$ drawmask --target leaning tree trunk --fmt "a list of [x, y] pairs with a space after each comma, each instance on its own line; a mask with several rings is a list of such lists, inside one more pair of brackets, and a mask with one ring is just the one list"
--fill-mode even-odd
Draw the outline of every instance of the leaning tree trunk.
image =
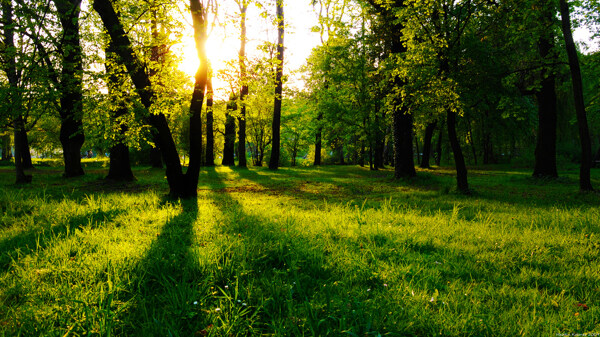
[[206, 138], [207, 138], [206, 142], [205, 165], [208, 166], [214, 166], [214, 128], [213, 105], [213, 92], [211, 75], [209, 75], [207, 79], [207, 91], [206, 114]]
[[423, 153], [420, 165], [421, 168], [430, 168], [430, 161], [432, 144], [432, 140], [435, 129], [437, 125], [437, 121], [435, 121], [430, 123], [426, 126], [424, 140], [423, 149]]
[[281, 114], [282, 96], [283, 92], [282, 88], [284, 53], [284, 15], [283, 0], [276, 0], [277, 23], [278, 27], [277, 61], [275, 85], [275, 92], [274, 107], [272, 127], [272, 147], [269, 165], [269, 169], [273, 170], [277, 170], [279, 166], [280, 156], [280, 141]]
[[[142, 64], [133, 51], [131, 44], [113, 7], [110, 0], [95, 0], [92, 7], [100, 16], [118, 52], [121, 61], [126, 67], [142, 103], [146, 109], [150, 109], [155, 99], [156, 94], [152, 88], [150, 78], [146, 73]], [[193, 197], [197, 195], [197, 185], [191, 184], [187, 177], [183, 175], [181, 164], [171, 132], [164, 114], [159, 113], [151, 115], [150, 122], [157, 131], [158, 144], [164, 161], [166, 165], [166, 174], [170, 189], [170, 196], [180, 198]], [[191, 0], [191, 7], [194, 20], [195, 31], [198, 18], [193, 15], [204, 15], [202, 4]], [[196, 119], [190, 118], [191, 123]], [[197, 181], [198, 177], [191, 179]], [[194, 163], [199, 162], [194, 159]]]
[[110, 152], [109, 172], [106, 178], [110, 180], [119, 181], [133, 181], [135, 178], [131, 169], [131, 164], [129, 150], [125, 142], [126, 133], [128, 129], [127, 125], [120, 120], [127, 115], [128, 111], [125, 99], [119, 91], [121, 87], [122, 79], [125, 75], [119, 65], [113, 44], [109, 41], [105, 52], [106, 58], [105, 67], [108, 75], [107, 82], [109, 99], [117, 106], [111, 112], [111, 122], [117, 125], [118, 129], [118, 133], [116, 143], [111, 147]]
[[58, 12], [58, 16], [63, 30], [63, 44], [62, 49], [66, 52], [61, 53], [62, 69], [60, 77], [60, 99], [61, 107], [60, 112], [61, 122], [60, 139], [63, 149], [65, 168], [64, 177], [71, 177], [79, 176], [84, 174], [81, 164], [81, 148], [85, 140], [83, 128], [83, 95], [82, 91], [83, 85], [82, 79], [83, 75], [83, 54], [80, 42], [79, 19], [81, 0], [54, 0]]
[[247, 167], [246, 150], [246, 106], [245, 101], [249, 91], [248, 84], [246, 64], [246, 43], [247, 39], [246, 37], [247, 33], [246, 26], [246, 15], [248, 4], [244, 0], [240, 6], [240, 12], [241, 16], [240, 21], [240, 27], [241, 31], [240, 36], [240, 49], [239, 54], [240, 76], [241, 87], [240, 92], [240, 115], [238, 118], [238, 152], [237, 150], [238, 158], [238, 167]]
[[562, 29], [565, 40], [565, 44], [567, 51], [571, 73], [576, 114], [577, 118], [582, 152], [580, 170], [580, 191], [592, 191], [593, 189], [591, 182], [590, 173], [592, 162], [592, 157], [591, 140], [589, 132], [586, 113], [583, 93], [583, 89], [581, 73], [578, 57], [572, 34], [570, 19], [569, 6], [565, 0], [560, 0], [560, 9], [562, 21]]
[[[557, 121], [557, 98], [555, 88], [556, 76], [551, 68], [544, 67], [542, 74], [541, 89], [536, 94], [538, 105], [538, 126], [537, 143], [535, 151], [535, 163], [533, 176], [543, 178], [554, 178], [558, 177], [556, 161]], [[544, 59], [552, 57], [552, 50], [554, 46], [554, 34], [550, 28], [543, 36], [539, 38], [538, 45], [540, 56]], [[544, 20], [550, 22], [553, 20], [554, 11], [546, 11]]]

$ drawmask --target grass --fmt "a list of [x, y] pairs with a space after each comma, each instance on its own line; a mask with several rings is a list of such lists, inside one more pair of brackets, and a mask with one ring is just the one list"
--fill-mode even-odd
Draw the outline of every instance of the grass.
[[[417, 179], [393, 182], [391, 170], [373, 172], [356, 167], [286, 168], [273, 172], [256, 167], [247, 170], [218, 167], [201, 171], [198, 200], [178, 201], [164, 199], [167, 189], [163, 171], [136, 167], [137, 182], [124, 185], [108, 184], [101, 180], [107, 169], [89, 164], [86, 176], [64, 181], [59, 168], [37, 168], [32, 186], [15, 187], [11, 169], [0, 167], [0, 336], [380, 336], [547, 336], [600, 333], [600, 195], [593, 193], [579, 194], [576, 169], [565, 173], [559, 180], [541, 182], [530, 178], [530, 171], [503, 168], [470, 170], [470, 182], [476, 193], [469, 197], [453, 193], [453, 170], [444, 168], [420, 172]], [[600, 171], [594, 170], [592, 183], [600, 187]]]

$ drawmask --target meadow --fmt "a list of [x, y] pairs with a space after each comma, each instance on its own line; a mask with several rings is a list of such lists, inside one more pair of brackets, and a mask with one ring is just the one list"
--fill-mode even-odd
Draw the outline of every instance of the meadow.
[[[32, 185], [16, 187], [11, 167], [0, 167], [0, 336], [454, 336], [600, 336], [600, 194], [578, 192], [577, 168], [563, 171], [560, 179], [542, 181], [531, 178], [531, 170], [500, 167], [470, 170], [471, 197], [455, 193], [452, 168], [419, 171], [416, 179], [394, 182], [391, 170], [372, 171], [358, 167], [283, 168], [275, 172], [260, 168], [241, 169], [224, 167], [202, 168], [197, 200], [169, 200], [163, 171], [141, 167], [134, 170], [138, 181], [123, 185], [103, 181], [107, 169], [89, 164], [84, 177], [68, 180], [60, 178], [60, 168], [37, 167]], [[592, 171], [593, 184], [600, 189], [600, 169]]]

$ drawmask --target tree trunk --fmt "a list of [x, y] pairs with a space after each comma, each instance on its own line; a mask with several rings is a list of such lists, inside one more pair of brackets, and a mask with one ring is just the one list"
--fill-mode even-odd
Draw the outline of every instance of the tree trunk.
[[7, 132], [2, 138], [2, 161], [8, 161], [12, 158], [11, 147], [11, 138], [9, 133]]
[[83, 63], [79, 29], [79, 19], [81, 0], [54, 0], [58, 12], [58, 16], [63, 30], [63, 44], [62, 49], [69, 51], [61, 53], [62, 69], [60, 80], [60, 99], [61, 107], [60, 112], [61, 122], [60, 139], [63, 149], [65, 168], [64, 177], [71, 177], [79, 176], [84, 174], [81, 164], [81, 148], [85, 140], [84, 136], [82, 119], [83, 115], [83, 95], [82, 91]]
[[[22, 154], [23, 156], [22, 142], [16, 140], [15, 145], [15, 162], [16, 180], [16, 184], [24, 184], [31, 183], [32, 179], [32, 175], [25, 175], [24, 171]], [[24, 122], [21, 115], [20, 115], [15, 118], [14, 125], [14, 135], [15, 139], [18, 138], [19, 133], [24, 131]]]
[[235, 150], [235, 140], [236, 136], [235, 133], [236, 129], [235, 120], [229, 111], [235, 111], [237, 108], [235, 98], [233, 96], [227, 106], [226, 119], [225, 124], [224, 145], [222, 165], [227, 166], [235, 166], [235, 158], [234, 154]]
[[195, 82], [193, 94], [190, 106], [190, 159], [188, 169], [185, 175], [186, 184], [190, 185], [193, 190], [193, 195], [196, 196], [200, 169], [202, 165], [202, 112], [205, 93], [207, 88], [208, 74], [208, 59], [206, 53], [207, 27], [205, 7], [200, 0], [190, 0], [190, 8], [193, 20], [194, 34], [195, 44], [197, 52], [197, 56], [200, 62], [198, 69], [195, 75]]
[[457, 137], [455, 125], [456, 125], [456, 116], [455, 112], [448, 108], [447, 113], [447, 119], [448, 135], [451, 147], [453, 152], [457, 176], [457, 185], [458, 191], [464, 194], [470, 194], [468, 183], [467, 173], [467, 169], [465, 163], [463, 154]]
[[[165, 59], [161, 57], [161, 43], [159, 38], [158, 21], [158, 14], [156, 8], [152, 8], [151, 30], [152, 40], [151, 52], [150, 56], [151, 64], [149, 67], [149, 76], [151, 81], [156, 80], [160, 84], [160, 79], [156, 76], [158, 73], [160, 62]], [[153, 168], [162, 169], [163, 165], [160, 152], [158, 135], [156, 130], [152, 130], [151, 135], [154, 145], [150, 151], [150, 163]]]
[[322, 111], [319, 111], [317, 117], [317, 130], [315, 144], [315, 152], [314, 165], [316, 166], [321, 165], [322, 137], [323, 126], [322, 125], [324, 116]]
[[437, 125], [437, 121], [435, 121], [430, 123], [426, 126], [424, 140], [423, 149], [423, 153], [420, 165], [421, 168], [430, 168], [430, 161], [432, 144], [432, 140], [435, 129]]
[[125, 99], [119, 91], [121, 87], [122, 78], [125, 74], [121, 70], [123, 69], [119, 65], [113, 44], [109, 41], [105, 52], [106, 58], [105, 66], [108, 76], [107, 83], [109, 99], [118, 106], [111, 112], [111, 123], [118, 125], [119, 132], [116, 142], [110, 150], [110, 154], [109, 171], [107, 179], [118, 181], [133, 181], [135, 178], [131, 169], [129, 150], [125, 143], [125, 135], [128, 129], [127, 125], [118, 120], [126, 115], [128, 111]]
[[22, 96], [19, 86], [20, 76], [16, 66], [16, 54], [14, 54], [15, 47], [14, 40], [14, 28], [13, 9], [11, 1], [3, 1], [2, 4], [3, 33], [4, 55], [2, 64], [9, 82], [8, 94], [9, 104], [9, 114], [13, 120], [13, 128], [15, 152], [15, 171], [17, 184], [30, 183], [32, 178], [24, 174], [24, 151], [26, 150], [24, 146], [27, 141], [24, 122], [22, 115]]
[[[542, 71], [542, 78], [540, 91], [536, 93], [538, 104], [538, 126], [537, 143], [535, 151], [535, 163], [533, 177], [550, 178], [554, 178], [558, 177], [556, 162], [557, 121], [557, 98], [555, 88], [555, 75], [552, 69], [545, 67]], [[541, 37], [538, 42], [538, 47], [541, 58], [545, 59], [551, 56], [554, 45], [554, 35], [550, 28], [545, 36]], [[550, 22], [553, 18], [553, 11], [547, 11], [545, 19]]]
[[396, 179], [416, 176], [413, 153], [413, 136], [412, 138], [413, 120], [412, 115], [408, 113], [404, 113], [404, 109], [396, 105], [396, 108], [393, 114], [394, 149], [395, 177]]
[[581, 72], [578, 57], [572, 35], [570, 19], [569, 6], [565, 0], [560, 0], [560, 9], [562, 21], [562, 29], [565, 40], [565, 44], [569, 61], [577, 119], [582, 152], [580, 170], [580, 191], [592, 191], [593, 189], [591, 182], [590, 173], [592, 162], [591, 140], [589, 132], [585, 108]]
[[240, 80], [241, 84], [240, 95], [240, 115], [238, 118], [238, 124], [239, 128], [238, 133], [238, 167], [247, 167], [246, 150], [246, 106], [245, 101], [249, 91], [248, 84], [246, 64], [246, 43], [247, 39], [246, 18], [246, 14], [248, 5], [246, 1], [242, 1], [240, 4], [240, 27], [241, 31], [240, 38], [239, 65], [240, 63]]
[[23, 119], [23, 128], [18, 133], [18, 140], [20, 143], [20, 148], [22, 149], [21, 153], [23, 168], [25, 170], [34, 169], [31, 156], [27, 133], [25, 126], [25, 122]]
[[435, 162], [436, 166], [440, 166], [441, 164], [442, 153], [443, 135], [444, 126], [443, 121], [438, 132], [438, 137], [436, 147], [436, 153]]
[[213, 95], [212, 80], [212, 76], [209, 76], [207, 80], [207, 104], [206, 111], [206, 128], [207, 136], [206, 134], [207, 141], [206, 145], [205, 164], [207, 166], [214, 166], [214, 128], [213, 105]]
[[280, 156], [280, 138], [281, 116], [282, 94], [283, 94], [282, 85], [284, 54], [284, 29], [285, 25], [284, 18], [284, 0], [276, 0], [277, 23], [278, 27], [277, 61], [277, 68], [276, 72], [274, 109], [272, 127], [272, 150], [269, 165], [269, 169], [273, 170], [277, 170], [279, 166]]

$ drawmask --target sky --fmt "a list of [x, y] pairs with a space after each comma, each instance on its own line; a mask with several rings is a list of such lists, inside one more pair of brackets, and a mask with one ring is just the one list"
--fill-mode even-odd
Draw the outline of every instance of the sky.
[[[311, 28], [318, 24], [318, 15], [310, 4], [310, 0], [289, 0], [284, 2], [284, 12], [286, 27], [284, 44], [286, 48], [284, 55], [284, 73], [288, 74], [304, 65], [313, 48], [321, 43], [319, 33], [312, 32]], [[239, 37], [239, 25], [225, 21], [239, 10], [233, 0], [220, 1], [219, 14], [221, 23], [213, 29], [207, 41], [207, 54], [215, 74], [226, 67], [226, 62], [230, 60], [237, 60], [240, 46]], [[276, 42], [276, 29], [270, 20], [260, 17], [260, 10], [252, 4], [248, 9], [247, 20], [247, 53], [248, 57], [257, 56], [256, 47], [266, 40]], [[199, 64], [193, 38], [193, 30], [190, 24], [185, 35], [189, 37], [183, 40], [181, 47], [184, 57], [180, 68], [192, 78]], [[229, 95], [229, 85], [215, 76], [213, 80], [213, 85], [217, 99], [226, 99]], [[304, 86], [299, 75], [291, 76], [287, 84], [296, 87]], [[273, 13], [274, 9], [269, 8], [269, 12]]]

